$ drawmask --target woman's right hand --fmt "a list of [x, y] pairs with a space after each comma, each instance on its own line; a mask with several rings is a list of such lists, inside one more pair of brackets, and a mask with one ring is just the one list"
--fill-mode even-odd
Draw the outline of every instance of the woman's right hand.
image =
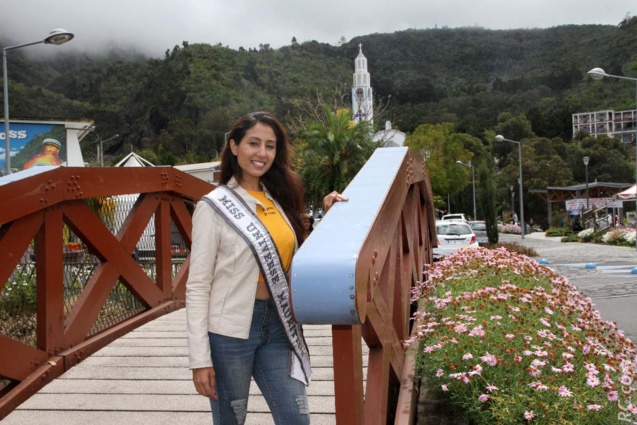
[[331, 207], [332, 207], [334, 203], [339, 202], [345, 202], [349, 200], [349, 199], [339, 193], [335, 191], [331, 192], [331, 193], [324, 197], [323, 204], [323, 213], [326, 214]]
[[210, 398], [218, 402], [218, 398], [216, 390], [216, 379], [215, 372], [213, 367], [205, 367], [205, 368], [192, 369], [193, 375], [193, 381], [197, 391], [201, 395]]

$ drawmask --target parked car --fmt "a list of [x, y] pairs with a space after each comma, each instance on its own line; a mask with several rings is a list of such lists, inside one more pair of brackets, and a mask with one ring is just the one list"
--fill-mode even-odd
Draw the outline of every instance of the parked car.
[[456, 213], [452, 214], [448, 214], [444, 215], [441, 219], [441, 221], [454, 221], [467, 222], [467, 220], [464, 214], [462, 213]]
[[488, 243], [488, 237], [487, 232], [486, 225], [484, 221], [469, 221], [468, 223], [475, 235], [476, 235], [478, 244], [482, 245]]
[[439, 259], [450, 254], [458, 249], [472, 247], [478, 247], [477, 237], [467, 223], [458, 221], [439, 221], [436, 223], [437, 241], [437, 245], [433, 250], [434, 259]]

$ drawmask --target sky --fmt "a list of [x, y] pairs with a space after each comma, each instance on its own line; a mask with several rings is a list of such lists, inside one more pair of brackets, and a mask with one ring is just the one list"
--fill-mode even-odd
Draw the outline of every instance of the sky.
[[628, 15], [637, 15], [637, 2], [633, 0], [377, 0], [357, 1], [331, 0], [312, 1], [302, 0], [75, 0], [0, 0], [0, 15], [3, 21], [0, 31], [0, 38], [14, 45], [44, 39], [54, 28], [63, 28], [75, 34], [75, 39], [63, 46], [35, 46], [22, 49], [24, 53], [41, 54], [51, 49], [67, 49], [99, 52], [114, 47], [132, 48], [152, 57], [163, 57], [165, 51], [184, 42], [218, 44], [234, 48], [258, 48], [260, 44], [268, 44], [273, 48], [289, 45], [294, 36], [299, 43], [312, 40], [337, 45], [342, 36], [348, 41], [354, 37], [375, 33], [389, 33], [409, 29], [476, 27], [491, 29], [544, 28], [570, 24], [599, 24], [616, 25]]

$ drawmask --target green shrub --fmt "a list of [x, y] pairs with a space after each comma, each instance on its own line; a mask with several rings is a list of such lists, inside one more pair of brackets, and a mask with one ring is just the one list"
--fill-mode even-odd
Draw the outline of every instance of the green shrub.
[[566, 227], [550, 227], [544, 234], [548, 237], [555, 237], [564, 236], [572, 234], [572, 230], [570, 228]]
[[575, 234], [571, 234], [561, 238], [561, 242], [580, 242], [580, 238]]
[[524, 255], [531, 257], [536, 257], [540, 255], [531, 247], [522, 245], [518, 243], [514, 242], [502, 242], [497, 244], [491, 245], [493, 244], [488, 244], [482, 245], [486, 248], [491, 249], [505, 248], [509, 251]]

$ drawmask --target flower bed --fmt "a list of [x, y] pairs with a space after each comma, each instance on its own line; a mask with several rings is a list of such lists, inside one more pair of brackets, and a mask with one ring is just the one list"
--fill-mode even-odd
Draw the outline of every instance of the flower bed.
[[612, 245], [629, 246], [635, 246], [636, 240], [636, 230], [632, 228], [620, 228], [607, 232], [602, 238], [602, 242]]
[[511, 234], [521, 234], [521, 226], [520, 226], [516, 224], [504, 224], [506, 225], [502, 225], [498, 226], [498, 230], [500, 233]]
[[581, 240], [585, 242], [588, 242], [592, 240], [595, 234], [595, 232], [593, 228], [589, 228], [581, 231], [577, 234], [577, 237]]
[[427, 279], [414, 295], [414, 300], [421, 299], [421, 309], [414, 317], [422, 323], [416, 334], [422, 348], [416, 357], [420, 372], [428, 384], [436, 389], [476, 424], [554, 423], [559, 424], [617, 424], [622, 417], [632, 419], [637, 407], [630, 404], [631, 395], [635, 401], [637, 363], [635, 346], [613, 323], [602, 320], [587, 298], [563, 277], [527, 257], [502, 249], [492, 250], [478, 248], [470, 250], [460, 250], [427, 268]]

